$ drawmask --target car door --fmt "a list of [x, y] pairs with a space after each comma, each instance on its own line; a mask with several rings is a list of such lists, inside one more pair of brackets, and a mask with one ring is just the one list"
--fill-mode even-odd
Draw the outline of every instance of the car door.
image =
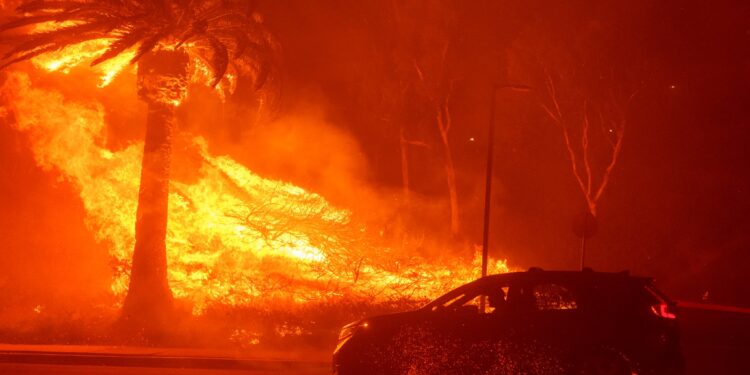
[[576, 344], [577, 331], [581, 329], [577, 301], [571, 287], [564, 284], [549, 282], [526, 282], [511, 287], [508, 297], [509, 321], [513, 323], [513, 328], [510, 332], [510, 339], [513, 343], [513, 349], [511, 353], [515, 365], [523, 372], [530, 368], [542, 368], [554, 372], [564, 367], [566, 353], [569, 348]]
[[503, 342], [507, 334], [507, 327], [487, 304], [492, 288], [483, 288], [475, 290], [468, 290], [444, 305], [435, 309], [430, 331], [434, 333], [424, 347], [429, 350], [429, 365], [430, 371], [422, 371], [426, 373], [472, 373], [481, 372], [495, 357], [496, 348], [499, 342]]
[[579, 333], [583, 328], [577, 297], [574, 293], [575, 289], [563, 282], [544, 282], [531, 285], [531, 292], [534, 298], [534, 308], [530, 320], [531, 330], [533, 335], [543, 341], [555, 344], [568, 346], [574, 344], [578, 339]]
[[457, 359], [454, 366], [449, 373], [485, 373], [499, 364], [506, 363], [513, 345], [509, 340], [516, 328], [511, 319], [506, 308], [507, 284], [494, 283], [485, 285], [482, 289], [471, 295], [466, 296], [457, 310], [455, 315], [450, 318], [451, 322], [446, 322], [446, 327], [451, 327], [450, 335], [454, 343], [458, 343], [458, 347], [451, 353]]

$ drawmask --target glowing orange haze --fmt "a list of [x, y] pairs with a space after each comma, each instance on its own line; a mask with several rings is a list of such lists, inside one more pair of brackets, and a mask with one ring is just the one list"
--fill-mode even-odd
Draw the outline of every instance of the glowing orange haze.
[[[198, 179], [192, 183], [172, 181], [170, 194], [167, 248], [170, 285], [175, 297], [191, 305], [195, 314], [200, 314], [211, 304], [240, 305], [301, 304], [343, 297], [365, 298], [373, 302], [405, 298], [427, 300], [478, 276], [479, 256], [470, 264], [435, 265], [422, 258], [398, 254], [394, 249], [367, 240], [367, 228], [353, 221], [350, 211], [332, 206], [322, 197], [286, 182], [263, 179], [229, 157], [211, 155], [202, 137], [193, 137], [193, 150], [202, 160]], [[135, 215], [143, 144], [138, 142], [116, 152], [106, 148], [104, 110], [99, 103], [83, 103], [66, 100], [61, 93], [35, 87], [27, 74], [12, 71], [2, 89], [15, 118], [15, 127], [29, 136], [37, 163], [44, 169], [57, 171], [79, 190], [87, 215], [87, 225], [95, 234], [97, 240], [105, 242], [116, 265], [111, 290], [121, 301], [127, 291], [128, 275], [134, 242]], [[103, 51], [108, 40], [94, 40], [35, 58], [32, 62], [37, 68], [66, 73], [76, 65], [87, 63]], [[108, 85], [123, 70], [134, 71], [128, 64], [133, 52], [129, 52], [92, 69], [100, 76], [100, 87]], [[199, 61], [194, 61], [194, 81], [208, 81]], [[490, 273], [507, 272], [506, 261], [491, 261]], [[233, 88], [234, 80], [231, 76], [216, 87], [220, 94]]]

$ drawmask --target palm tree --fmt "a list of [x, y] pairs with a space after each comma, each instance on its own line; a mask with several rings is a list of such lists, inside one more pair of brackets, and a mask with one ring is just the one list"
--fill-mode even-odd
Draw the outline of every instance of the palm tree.
[[[132, 50], [136, 52], [130, 63], [138, 64], [137, 74], [138, 96], [148, 104], [148, 112], [136, 223], [136, 238], [128, 293], [124, 303], [122, 315], [124, 320], [144, 329], [156, 328], [171, 316], [173, 298], [168, 283], [165, 239], [166, 233], [172, 134], [174, 126], [176, 108], [186, 97], [191, 69], [209, 68], [210, 85], [215, 86], [229, 75], [245, 74], [252, 78], [258, 90], [266, 81], [276, 53], [276, 44], [262, 24], [261, 18], [255, 13], [252, 0], [70, 0], [66, 1], [26, 0], [16, 9], [19, 16], [0, 24], [0, 33], [16, 32], [1, 39], [11, 44], [8, 51], [0, 60], [0, 68], [76, 44], [99, 39], [107, 40], [107, 48], [92, 62], [92, 66]], [[51, 31], [33, 31], [32, 26], [56, 25]]]

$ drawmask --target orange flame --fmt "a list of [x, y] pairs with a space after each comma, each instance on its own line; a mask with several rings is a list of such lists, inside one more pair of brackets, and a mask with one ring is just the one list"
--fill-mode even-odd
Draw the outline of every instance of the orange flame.
[[[403, 255], [367, 239], [367, 228], [354, 220], [351, 212], [332, 206], [322, 197], [289, 183], [262, 178], [229, 157], [211, 155], [203, 138], [193, 137], [191, 149], [201, 160], [198, 179], [191, 183], [176, 181], [171, 182], [167, 244], [168, 278], [175, 297], [192, 304], [194, 314], [200, 314], [211, 304], [239, 306], [278, 303], [301, 304], [346, 296], [355, 296], [373, 301], [385, 301], [406, 297], [417, 299], [433, 298], [450, 288], [478, 277], [480, 257], [469, 264], [434, 265], [422, 258]], [[111, 288], [114, 295], [121, 298], [126, 294], [134, 241], [135, 215], [143, 144], [136, 143], [115, 152], [105, 147], [104, 110], [100, 104], [68, 101], [58, 92], [34, 87], [26, 74], [11, 71], [1, 92], [14, 116], [14, 127], [29, 136], [37, 163], [46, 170], [56, 170], [78, 189], [87, 214], [86, 223], [98, 240], [107, 243], [116, 267]], [[64, 54], [57, 57], [46, 56], [34, 62], [48, 69], [55, 60], [58, 68], [69, 67], [73, 60], [64, 60]], [[506, 261], [491, 261], [490, 272], [496, 273], [508, 271]]]
[[[112, 40], [107, 38], [100, 38], [86, 41], [68, 46], [58, 51], [50, 52], [34, 57], [31, 61], [35, 67], [52, 72], [60, 72], [66, 75], [74, 68], [82, 64], [90, 62], [104, 53], [109, 47]], [[132, 68], [131, 61], [136, 53], [132, 48], [94, 67], [94, 71], [100, 77], [99, 88], [105, 87], [109, 85], [117, 75], [128, 68]], [[213, 76], [206, 62], [198, 54], [191, 54], [191, 81], [197, 83], [208, 84], [213, 81]], [[215, 90], [222, 100], [236, 89], [236, 75], [230, 70], [216, 86]], [[38, 33], [51, 31], [76, 25], [75, 21], [38, 23], [31, 32]], [[190, 53], [195, 46], [190, 43], [186, 43], [181, 46]], [[174, 48], [176, 45], [162, 45], [161, 48]], [[182, 103], [174, 103], [178, 105]]]
[[[60, 50], [51, 52], [35, 57], [31, 61], [35, 67], [52, 72], [59, 72], [68, 74], [72, 68], [91, 61], [106, 51], [111, 41], [111, 39], [99, 39], [91, 40], [69, 46]], [[99, 87], [105, 87], [109, 85], [116, 76], [130, 66], [130, 61], [135, 55], [135, 51], [130, 50], [124, 52], [117, 56], [94, 67], [95, 72], [100, 76], [100, 80]], [[51, 31], [58, 29], [75, 25], [74, 21], [68, 21], [64, 22], [48, 22], [39, 24], [34, 27], [33, 32], [37, 33]]]

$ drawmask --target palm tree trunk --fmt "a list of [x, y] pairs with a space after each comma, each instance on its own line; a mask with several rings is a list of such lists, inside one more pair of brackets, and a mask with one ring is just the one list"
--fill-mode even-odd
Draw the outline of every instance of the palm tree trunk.
[[166, 238], [171, 150], [171, 139], [173, 128], [175, 107], [158, 103], [150, 103], [148, 109], [147, 127], [144, 148], [136, 223], [136, 238], [128, 293], [123, 309], [124, 317], [142, 325], [148, 323], [158, 324], [171, 314], [172, 306], [172, 294], [167, 281]]
[[138, 94], [148, 105], [148, 112], [136, 222], [135, 244], [128, 293], [124, 302], [122, 319], [128, 328], [140, 330], [135, 333], [149, 341], [162, 339], [169, 329], [167, 325], [173, 321], [173, 297], [168, 284], [167, 271], [166, 234], [167, 227], [172, 138], [176, 108], [187, 96], [187, 84], [188, 56], [184, 51], [160, 50], [146, 55], [138, 62]]

